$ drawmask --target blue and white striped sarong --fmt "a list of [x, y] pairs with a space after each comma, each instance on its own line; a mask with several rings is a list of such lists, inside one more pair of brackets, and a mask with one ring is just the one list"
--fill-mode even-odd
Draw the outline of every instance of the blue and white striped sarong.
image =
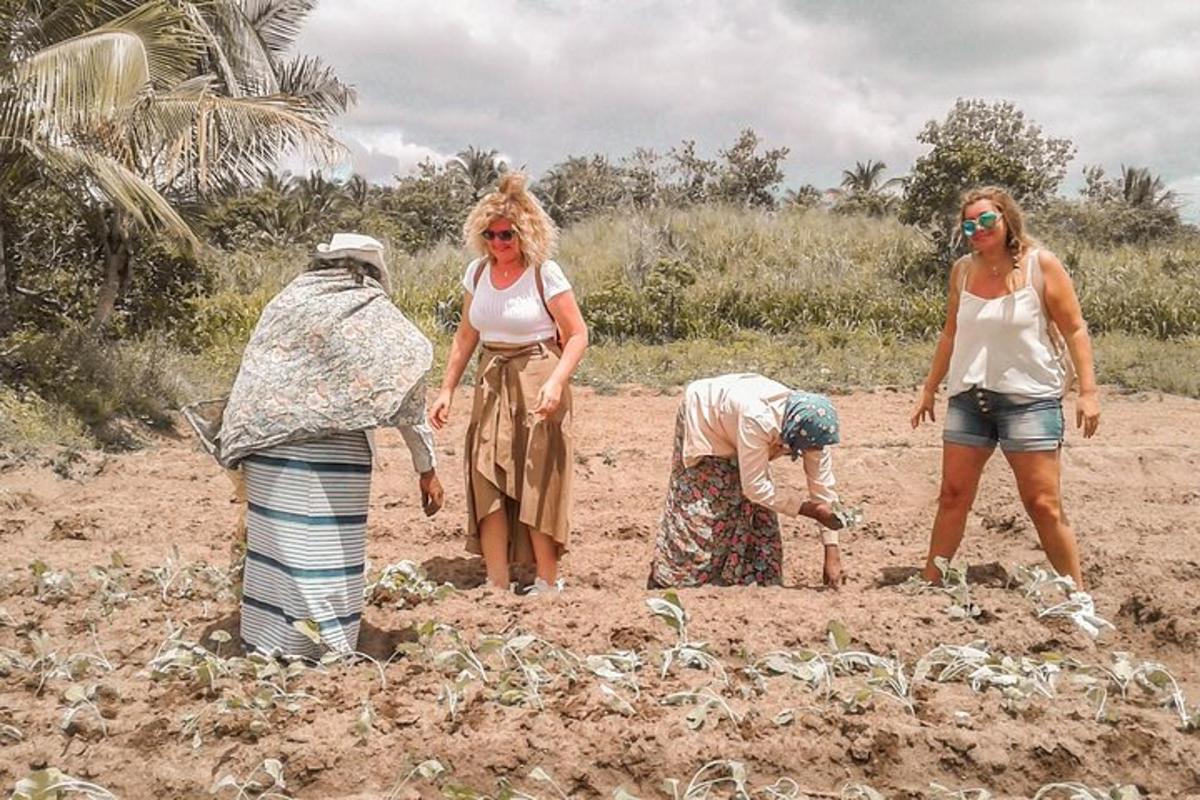
[[245, 473], [248, 503], [247, 544], [241, 617], [241, 637], [251, 648], [266, 654], [320, 657], [325, 650], [292, 626], [296, 620], [314, 620], [319, 626], [323, 645], [338, 653], [356, 650], [363, 603], [366, 528], [372, 465], [371, 451], [363, 432], [335, 434], [317, 441], [273, 446], [247, 456], [241, 463]]

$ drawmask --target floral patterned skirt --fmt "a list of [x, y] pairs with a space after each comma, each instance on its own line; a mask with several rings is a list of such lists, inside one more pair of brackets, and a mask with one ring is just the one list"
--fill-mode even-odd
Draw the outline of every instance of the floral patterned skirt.
[[781, 582], [782, 546], [778, 516], [774, 511], [745, 499], [736, 460], [710, 456], [701, 458], [694, 466], [686, 466], [682, 456], [685, 420], [682, 408], [677, 416], [672, 467], [649, 583], [651, 587], [718, 585], [777, 584]]

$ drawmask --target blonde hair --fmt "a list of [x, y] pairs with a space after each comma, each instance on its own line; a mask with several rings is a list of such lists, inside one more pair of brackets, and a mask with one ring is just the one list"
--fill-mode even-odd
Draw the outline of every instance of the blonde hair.
[[1036, 242], [1026, 233], [1023, 213], [1015, 199], [1003, 188], [996, 186], [984, 186], [971, 189], [963, 193], [960, 200], [959, 222], [964, 221], [966, 209], [971, 205], [982, 200], [990, 201], [1001, 214], [1004, 220], [1006, 238], [1005, 244], [1015, 263], [1024, 254], [1036, 246]]
[[527, 177], [520, 172], [508, 172], [500, 180], [497, 190], [484, 196], [470, 212], [464, 224], [463, 235], [466, 246], [481, 256], [491, 257], [483, 233], [497, 219], [507, 219], [517, 232], [523, 258], [527, 266], [538, 266], [551, 258], [557, 246], [558, 229], [535, 196], [526, 189]]

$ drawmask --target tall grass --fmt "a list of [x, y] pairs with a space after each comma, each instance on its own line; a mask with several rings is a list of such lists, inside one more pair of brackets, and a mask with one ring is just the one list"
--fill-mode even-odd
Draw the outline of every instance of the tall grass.
[[[668, 386], [722, 371], [758, 370], [794, 384], [827, 391], [884, 384], [911, 385], [921, 380], [945, 313], [947, 264], [936, 263], [933, 247], [918, 232], [895, 221], [788, 209], [776, 213], [715, 205], [603, 216], [585, 220], [563, 232], [558, 260], [574, 285], [595, 342], [578, 379], [603, 388], [632, 382]], [[308, 264], [308, 252], [295, 247], [206, 254], [205, 270], [214, 277], [212, 292], [193, 301], [193, 325], [150, 341], [98, 344], [56, 335], [19, 343], [29, 370], [22, 389], [0, 396], [0, 439], [44, 440], [56, 428], [74, 442], [86, 431], [104, 441], [109, 420], [133, 416], [160, 425], [181, 401], [222, 393], [235, 374], [243, 348], [265, 304]], [[1059, 235], [1046, 241], [1067, 266], [1077, 286], [1085, 316], [1096, 339], [1101, 382], [1200, 396], [1200, 239], [1194, 233], [1161, 244], [1103, 249], [1083, 240]], [[470, 256], [458, 246], [442, 244], [416, 254], [393, 254], [390, 260], [394, 300], [435, 342], [439, 372], [461, 307], [463, 273]]]
[[[833, 215], [819, 211], [784, 210], [776, 213], [720, 205], [591, 218], [564, 231], [558, 258], [574, 285], [583, 311], [599, 341], [660, 341], [727, 336], [742, 329], [784, 334], [812, 327], [858, 330], [922, 340], [934, 336], [944, 320], [945, 278], [927, 280], [925, 274], [948, 274], [949, 265], [931, 264], [935, 252], [919, 233], [893, 220]], [[1192, 239], [1162, 245], [1101, 250], [1075, 240], [1049, 243], [1074, 276], [1089, 326], [1096, 333], [1118, 332], [1164, 338], [1200, 335], [1200, 240]], [[229, 255], [216, 293], [199, 301], [201, 317], [195, 339], [202, 347], [244, 340], [265, 301], [308, 261], [302, 250]], [[393, 293], [398, 304], [419, 323], [435, 330], [452, 331], [461, 301], [461, 279], [470, 256], [459, 247], [443, 244], [414, 255], [403, 254], [392, 257]]]

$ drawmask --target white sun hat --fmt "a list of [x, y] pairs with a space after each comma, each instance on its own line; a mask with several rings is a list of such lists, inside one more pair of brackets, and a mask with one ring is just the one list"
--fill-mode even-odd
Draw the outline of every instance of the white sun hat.
[[384, 256], [385, 249], [382, 243], [373, 237], [361, 234], [340, 232], [334, 234], [329, 242], [318, 244], [315, 258], [325, 260], [344, 258], [352, 258], [374, 266], [380, 271], [381, 283], [386, 291], [390, 291], [390, 275]]

